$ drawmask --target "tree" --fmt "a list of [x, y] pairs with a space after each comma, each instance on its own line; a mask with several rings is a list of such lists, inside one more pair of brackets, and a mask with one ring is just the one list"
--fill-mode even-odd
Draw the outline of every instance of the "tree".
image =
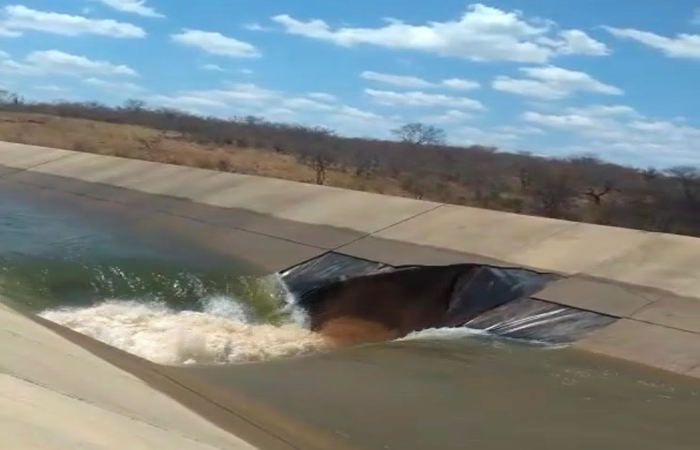
[[573, 177], [567, 170], [554, 167], [549, 167], [539, 173], [535, 180], [532, 192], [533, 198], [537, 200], [540, 204], [541, 210], [546, 216], [551, 217], [559, 218], [563, 217], [566, 211], [577, 194], [576, 190], [573, 186]]
[[700, 168], [692, 166], [679, 166], [668, 169], [667, 173], [679, 182], [685, 198], [689, 202], [696, 202], [698, 193], [700, 189]]
[[8, 91], [0, 89], [0, 104], [8, 105], [12, 104], [17, 105], [23, 103], [23, 99], [18, 94]]
[[128, 99], [124, 102], [123, 107], [125, 109], [131, 111], [139, 111], [145, 108], [146, 104], [143, 100], [135, 99], [131, 98], [133, 99]]
[[612, 181], [606, 181], [603, 187], [599, 188], [592, 187], [587, 190], [584, 194], [592, 200], [596, 206], [601, 206], [604, 197], [612, 192], [614, 188]]
[[443, 145], [446, 140], [446, 135], [445, 131], [437, 127], [416, 122], [403, 125], [403, 126], [391, 131], [397, 138], [403, 142], [418, 145]]

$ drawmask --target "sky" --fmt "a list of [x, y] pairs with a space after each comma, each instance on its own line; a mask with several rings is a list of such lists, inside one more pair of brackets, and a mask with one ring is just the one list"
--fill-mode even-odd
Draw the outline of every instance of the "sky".
[[636, 167], [700, 166], [700, 0], [537, 0], [508, 0], [477, 3], [455, 0], [292, 0], [18, 0], [0, 3], [0, 89], [12, 90], [32, 100], [98, 101], [115, 106], [135, 97], [154, 107], [168, 107], [216, 117], [261, 116], [269, 120], [326, 127], [346, 136], [392, 138], [391, 130], [410, 122], [421, 122], [444, 128], [452, 145], [478, 144], [557, 157], [585, 154]]

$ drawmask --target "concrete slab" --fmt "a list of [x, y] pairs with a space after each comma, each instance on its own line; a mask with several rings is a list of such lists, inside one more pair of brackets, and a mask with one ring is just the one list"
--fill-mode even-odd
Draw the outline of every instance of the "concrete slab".
[[392, 266], [415, 265], [447, 265], [459, 263], [471, 263], [503, 266], [507, 263], [478, 255], [473, 255], [409, 243], [377, 238], [369, 236], [358, 240], [336, 250], [340, 253], [355, 257], [384, 263]]
[[435, 210], [377, 233], [376, 237], [447, 249], [458, 252], [481, 255], [496, 259], [507, 260], [507, 256], [515, 253], [521, 249], [531, 247], [553, 235], [575, 226], [572, 222], [498, 212], [474, 208], [445, 205]]
[[27, 169], [60, 158], [77, 156], [78, 153], [65, 150], [53, 149], [14, 143], [0, 142], [0, 165], [10, 168], [23, 169]]
[[687, 373], [700, 365], [700, 335], [627, 319], [621, 319], [614, 324], [589, 336], [575, 345], [580, 348], [597, 353], [632, 361], [680, 373]]
[[618, 317], [628, 317], [645, 306], [652, 303], [653, 299], [638, 292], [609, 283], [605, 283], [576, 277], [572, 277], [552, 282], [543, 290], [531, 296], [538, 299]]
[[[65, 395], [60, 394], [28, 382], [0, 374], [0, 398], [4, 407], [0, 410], [0, 429], [3, 435], [3, 444], [6, 448], [23, 449], [45, 449], [94, 448], [119, 450], [127, 446], [131, 449], [151, 449], [155, 448], [212, 450], [216, 447], [179, 434], [178, 430], [163, 429], [145, 422], [126, 417]], [[248, 448], [245, 444], [234, 448]]]
[[235, 184], [231, 189], [224, 189], [214, 194], [192, 199], [198, 202], [215, 206], [245, 209], [283, 219], [304, 223], [317, 224], [349, 229], [364, 233], [374, 232], [435, 208], [439, 204], [409, 199], [293, 182], [284, 180], [228, 174], [223, 174]]
[[327, 226], [301, 223], [237, 208], [224, 208], [205, 205], [187, 200], [162, 198], [155, 202], [151, 199], [136, 203], [141, 207], [147, 207], [154, 202], [159, 210], [178, 216], [186, 217], [218, 226], [236, 228], [261, 234], [301, 243], [315, 247], [330, 250], [360, 238], [363, 234], [352, 230]]
[[507, 259], [514, 263], [570, 274], [582, 272], [611, 258], [619, 256], [641, 245], [650, 238], [651, 233], [614, 227], [602, 226], [581, 223], [554, 234], [507, 255]]
[[678, 297], [664, 298], [646, 306], [631, 316], [635, 319], [693, 332], [700, 333], [700, 299], [694, 299]]
[[700, 239], [690, 237], [675, 235], [653, 234], [651, 238], [641, 245], [619, 256], [588, 270], [587, 273], [597, 277], [666, 290], [680, 296], [695, 297], [700, 297]]
[[[199, 442], [202, 448], [251, 448], [248, 444], [214, 426], [168, 397], [152, 389], [136, 377], [122, 371], [19, 314], [0, 308], [0, 395], [2, 399], [0, 430], [4, 442], [33, 443], [32, 439], [43, 439], [39, 442], [55, 442], [56, 448], [77, 448], [68, 444], [72, 442], [89, 445], [103, 430], [106, 437], [115, 438], [106, 448], [154, 448], [144, 446], [144, 442], [170, 443], [180, 448], [193, 448], [194, 443]], [[47, 448], [18, 445], [10, 448]]]

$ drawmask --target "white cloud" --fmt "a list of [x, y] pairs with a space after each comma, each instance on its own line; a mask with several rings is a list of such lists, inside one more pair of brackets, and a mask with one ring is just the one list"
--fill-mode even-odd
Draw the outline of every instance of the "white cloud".
[[253, 70], [245, 68], [244, 68], [236, 70], [243, 75], [251, 75], [255, 72]]
[[93, 77], [91, 77], [82, 81], [86, 84], [105, 90], [109, 91], [128, 92], [141, 92], [145, 90], [142, 86], [129, 82], [119, 82], [111, 81]]
[[3, 8], [0, 26], [11, 32], [18, 33], [25, 30], [39, 31], [69, 36], [76, 36], [88, 34], [107, 36], [115, 38], [142, 38], [146, 36], [146, 32], [141, 28], [131, 24], [119, 22], [109, 19], [93, 19], [81, 16], [34, 10], [21, 5], [11, 5]]
[[420, 25], [412, 25], [396, 19], [387, 19], [387, 25], [374, 28], [354, 28], [350, 27], [334, 28], [324, 21], [318, 19], [302, 21], [285, 14], [274, 16], [272, 20], [282, 26], [287, 33], [330, 42], [340, 46], [374, 45], [387, 48], [413, 50], [477, 61], [507, 61], [543, 63], [559, 53], [597, 55], [607, 54], [607, 47], [578, 30], [557, 31], [552, 21], [525, 18], [519, 11], [509, 12], [479, 4], [472, 4], [458, 20], [442, 22], [433, 21]]
[[113, 64], [107, 61], [97, 60], [91, 60], [83, 56], [69, 54], [58, 50], [32, 51], [22, 62], [6, 59], [0, 61], [0, 72], [5, 73], [25, 75], [116, 75], [137, 76], [136, 71], [125, 65]]
[[292, 110], [317, 111], [328, 111], [334, 109], [334, 106], [327, 103], [307, 98], [299, 97], [293, 97], [282, 101], [282, 107]]
[[472, 80], [456, 78], [449, 79], [443, 80], [441, 84], [446, 87], [457, 90], [471, 90], [476, 89], [480, 87], [480, 83]]
[[225, 36], [217, 32], [210, 32], [198, 30], [184, 29], [181, 33], [172, 35], [171, 38], [176, 42], [180, 44], [193, 47], [198, 48], [208, 53], [222, 56], [235, 57], [239, 58], [242, 57], [258, 57], [261, 55], [254, 45], [229, 37]]
[[482, 103], [472, 98], [451, 96], [439, 94], [431, 94], [420, 91], [401, 92], [369, 89], [365, 89], [365, 93], [371, 97], [376, 102], [383, 105], [392, 106], [433, 107], [445, 107], [459, 109], [465, 109], [477, 111], [481, 111], [486, 109]]
[[14, 30], [11, 30], [7, 28], [1, 23], [0, 24], [0, 37], [18, 37], [22, 35], [22, 33], [18, 31]]
[[148, 97], [146, 100], [150, 103], [160, 107], [172, 108], [180, 111], [184, 111], [200, 115], [205, 115], [213, 109], [220, 111], [227, 107], [227, 103], [216, 100], [195, 95], [189, 95], [185, 93], [179, 93], [172, 95], [159, 95]]
[[479, 145], [494, 146], [506, 149], [511, 149], [520, 138], [517, 134], [500, 131], [496, 129], [483, 129], [470, 126], [463, 126], [450, 130], [449, 135], [449, 141], [457, 145]]
[[577, 114], [582, 115], [602, 117], [619, 116], [636, 117], [640, 115], [634, 108], [626, 105], [589, 105], [587, 106], [566, 108], [566, 112], [570, 114]]
[[116, 10], [129, 13], [133, 13], [144, 17], [163, 18], [164, 16], [156, 11], [155, 9], [147, 5], [145, 0], [96, 0]]
[[572, 152], [591, 152], [599, 154], [607, 159], [628, 164], [641, 165], [669, 166], [679, 164], [700, 164], [700, 127], [692, 126], [682, 122], [652, 119], [644, 116], [624, 105], [592, 105], [587, 107], [568, 108], [558, 113], [542, 113], [534, 111], [527, 111], [521, 116], [524, 121], [562, 132], [570, 133], [584, 141], [562, 150]]
[[494, 128], [496, 131], [507, 134], [523, 136], [528, 135], [542, 135], [546, 133], [543, 130], [539, 128], [531, 126], [523, 126], [507, 125], [499, 126]]
[[584, 72], [570, 70], [550, 65], [551, 66], [523, 68], [519, 70], [530, 78], [515, 78], [504, 76], [497, 77], [491, 85], [494, 89], [519, 95], [541, 99], [554, 100], [568, 97], [578, 92], [586, 92], [610, 95], [620, 95], [624, 92], [617, 87], [602, 83]]
[[603, 27], [609, 32], [616, 37], [630, 39], [645, 45], [662, 51], [666, 56], [674, 58], [689, 58], [696, 59], [700, 58], [700, 35], [692, 34], [679, 34], [674, 38], [665, 37], [651, 32], [628, 28]]
[[431, 82], [421, 78], [413, 76], [381, 73], [370, 71], [366, 71], [361, 73], [360, 77], [367, 80], [404, 88], [420, 88], [424, 89], [447, 88], [457, 90], [472, 90], [480, 87], [479, 83], [475, 81], [465, 79], [455, 78], [443, 80], [438, 83]]
[[33, 87], [38, 90], [49, 92], [65, 92], [68, 90], [65, 88], [60, 86], [54, 85], [36, 85], [38, 86]]
[[364, 71], [360, 76], [364, 79], [400, 87], [411, 88], [428, 88], [433, 87], [433, 84], [427, 81], [417, 77], [379, 73], [371, 71]]
[[328, 103], [333, 103], [337, 101], [337, 97], [331, 94], [323, 92], [313, 92], [308, 94], [308, 97], [317, 100]]
[[596, 119], [585, 115], [575, 114], [566, 114], [562, 115], [548, 114], [541, 114], [543, 113], [529, 111], [523, 114], [522, 118], [526, 121], [553, 128], [576, 130], [580, 130], [584, 128], [591, 128], [596, 127], [599, 123]]
[[306, 124], [310, 126], [326, 126], [346, 135], [372, 135], [376, 137], [388, 137], [389, 130], [399, 125], [393, 120], [371, 111], [362, 110], [355, 107], [334, 102], [335, 98], [326, 93], [313, 93], [305, 96], [291, 95], [271, 90], [249, 83], [239, 83], [216, 89], [184, 91], [168, 95], [159, 95], [146, 98], [150, 104], [183, 110], [202, 115], [212, 115], [222, 117], [255, 115], [265, 117], [269, 119]]
[[429, 116], [425, 117], [422, 121], [430, 123], [445, 124], [453, 123], [457, 123], [471, 119], [473, 115], [466, 113], [462, 111], [452, 109], [454, 110], [448, 110], [441, 114], [437, 115]]
[[204, 70], [210, 71], [223, 72], [226, 70], [224, 69], [218, 65], [214, 64], [204, 64], [204, 65], [200, 67]]
[[249, 23], [244, 25], [243, 27], [248, 30], [251, 31], [270, 31], [270, 28], [262, 26], [262, 25], [256, 22], [252, 22], [254, 23]]
[[580, 30], [566, 30], [559, 33], [563, 41], [562, 42], [558, 49], [559, 53], [564, 54], [576, 54], [596, 56], [604, 56], [610, 54], [610, 51], [605, 44], [590, 37], [584, 32]]
[[8, 53], [4, 51], [0, 50], [0, 59], [10, 58], [8, 57], [10, 57], [9, 53]]

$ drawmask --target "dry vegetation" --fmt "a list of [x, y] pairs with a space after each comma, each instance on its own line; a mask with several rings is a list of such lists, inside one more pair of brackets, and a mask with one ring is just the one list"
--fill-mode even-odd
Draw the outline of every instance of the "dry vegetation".
[[[178, 132], [158, 130], [136, 125], [116, 124], [85, 119], [70, 118], [44, 114], [0, 112], [0, 140], [43, 146], [175, 164], [313, 183], [317, 182], [314, 168], [301, 162], [292, 155], [246, 147], [197, 143]], [[414, 196], [402, 188], [398, 181], [382, 177], [360, 178], [344, 171], [327, 167], [324, 184], [358, 190], [363, 190], [401, 196]]]
[[[269, 122], [253, 117], [226, 120], [196, 116], [169, 109], [149, 109], [142, 102], [130, 101], [122, 107], [108, 107], [94, 103], [27, 103], [17, 96], [0, 92], [0, 139], [25, 143], [272, 177], [507, 211], [648, 230], [700, 236], [700, 170], [696, 167], [678, 167], [664, 171], [635, 169], [605, 162], [587, 154], [563, 159], [543, 158], [524, 153], [514, 154], [483, 146], [453, 147], [442, 145], [439, 139], [422, 140], [421, 128], [405, 128], [407, 138], [400, 142], [338, 137], [330, 130]], [[422, 129], [440, 138], [440, 130], [427, 127]]]

